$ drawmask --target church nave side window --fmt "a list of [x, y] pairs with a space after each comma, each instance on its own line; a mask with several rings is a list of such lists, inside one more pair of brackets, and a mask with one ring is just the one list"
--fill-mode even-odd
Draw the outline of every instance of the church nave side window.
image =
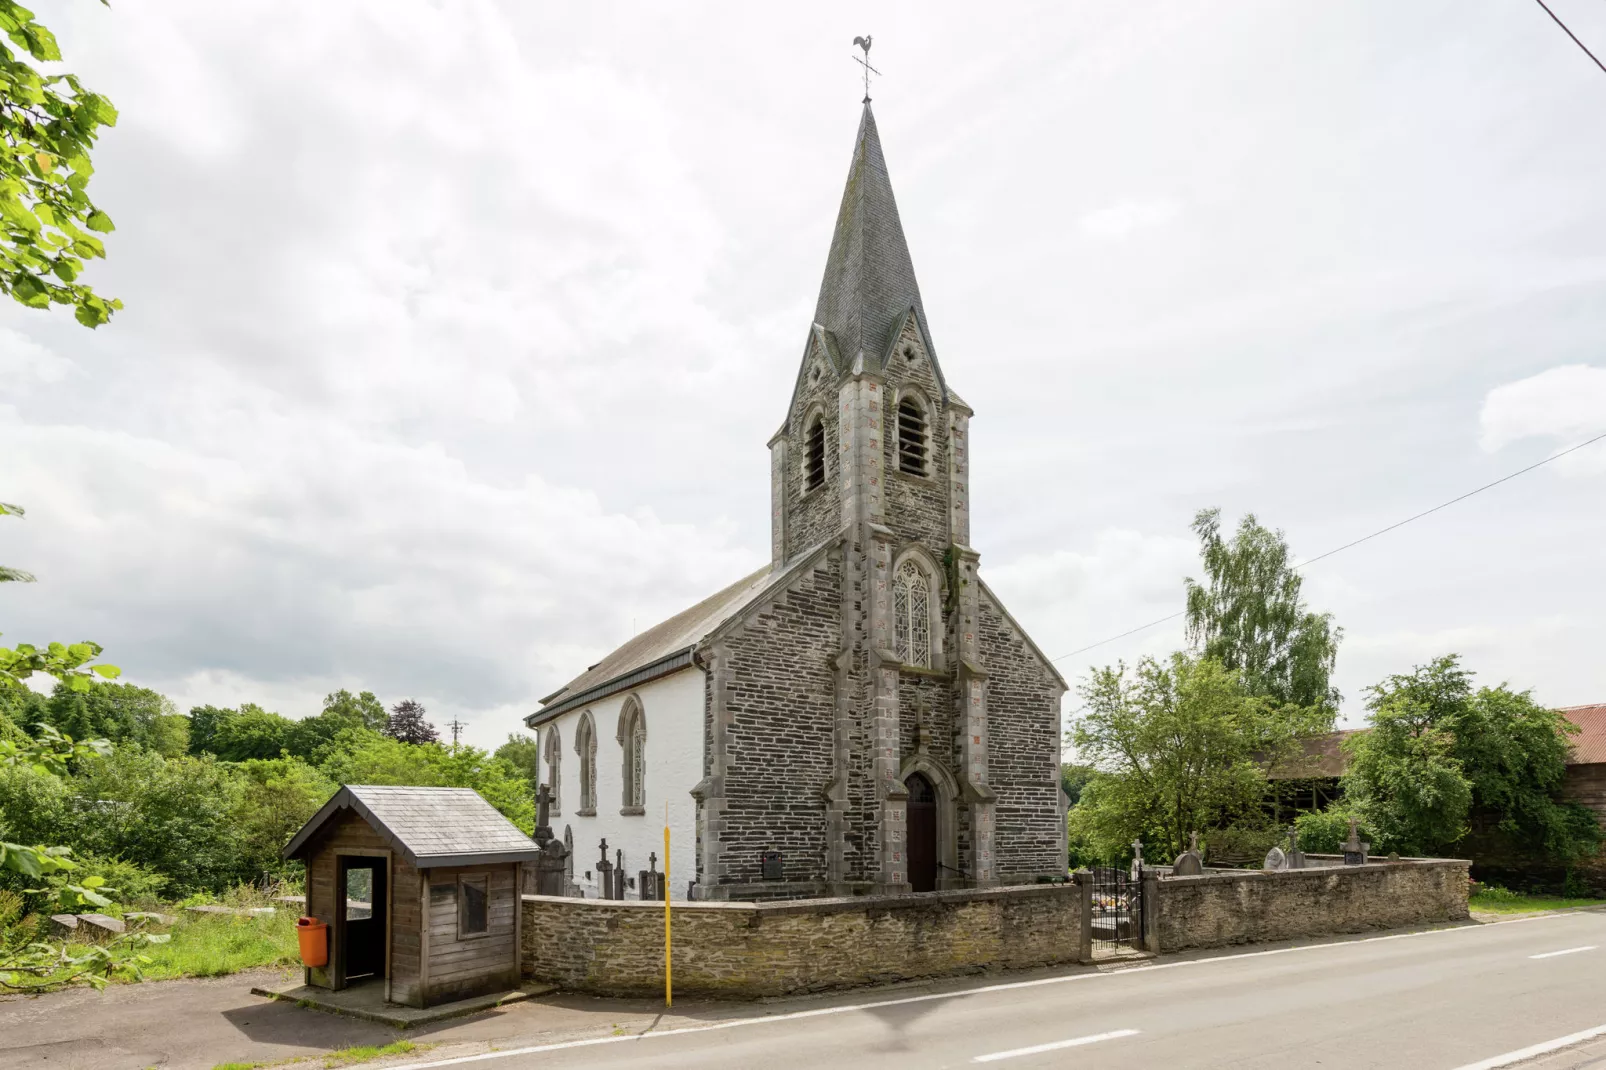
[[623, 814], [643, 814], [645, 805], [646, 733], [644, 713], [638, 700], [630, 698], [622, 711], [618, 738], [623, 750]]
[[579, 813], [583, 816], [594, 815], [596, 810], [596, 740], [594, 723], [590, 713], [586, 711], [581, 717], [577, 730], [575, 748], [579, 759], [580, 787]]
[[906, 560], [898, 568], [894, 585], [894, 617], [896, 652], [903, 664], [925, 668], [931, 668], [930, 616], [931, 600], [931, 587], [929, 579], [914, 561]]
[[557, 727], [554, 723], [547, 730], [544, 748], [544, 757], [548, 765], [548, 784], [551, 795], [550, 814], [555, 815], [561, 813], [561, 743]]
[[826, 477], [826, 468], [825, 429], [822, 416], [816, 414], [808, 425], [805, 448], [804, 473], [805, 491], [811, 491], [823, 485]]

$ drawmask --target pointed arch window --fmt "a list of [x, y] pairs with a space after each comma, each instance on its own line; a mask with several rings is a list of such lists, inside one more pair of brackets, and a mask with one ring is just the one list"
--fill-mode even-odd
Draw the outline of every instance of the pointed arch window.
[[551, 794], [550, 815], [555, 816], [561, 814], [561, 743], [557, 726], [555, 724], [548, 727], [542, 754], [548, 766], [548, 777], [547, 782]]
[[923, 476], [927, 474], [927, 459], [929, 451], [928, 434], [928, 423], [925, 408], [918, 399], [912, 396], [906, 396], [899, 400], [897, 412], [898, 437], [897, 441], [899, 470], [904, 473]]
[[644, 712], [638, 699], [632, 696], [624, 705], [621, 711], [617, 737], [621, 746], [623, 762], [622, 777], [623, 788], [621, 814], [638, 815], [645, 813], [646, 730]]
[[826, 473], [825, 429], [823, 415], [816, 413], [808, 423], [805, 439], [804, 474], [805, 490], [812, 491], [824, 485]]
[[576, 734], [575, 747], [579, 761], [580, 793], [578, 814], [582, 816], [593, 816], [596, 811], [596, 738], [594, 722], [590, 711], [585, 711], [580, 718]]
[[894, 584], [894, 625], [896, 652], [900, 660], [907, 665], [928, 668], [932, 667], [931, 618], [931, 583], [927, 575], [913, 559], [906, 559], [897, 568]]

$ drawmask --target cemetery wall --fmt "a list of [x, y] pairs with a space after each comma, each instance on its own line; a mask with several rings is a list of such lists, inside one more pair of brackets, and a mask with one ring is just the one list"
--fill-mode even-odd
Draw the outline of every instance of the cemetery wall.
[[1197, 876], [1165, 878], [1159, 882], [1159, 947], [1164, 952], [1392, 928], [1468, 918], [1467, 860], [1412, 859], [1395, 862], [1374, 861], [1360, 867], [1339, 867], [1273, 872], [1253, 870], [1212, 872]]
[[[696, 902], [675, 905], [673, 915], [673, 967], [675, 992], [732, 998], [750, 998], [916, 978], [1073, 962], [1077, 959], [1081, 924], [1080, 889], [1073, 885], [1034, 885], [896, 896], [750, 903]], [[522, 941], [524, 973], [537, 980], [600, 993], [649, 995], [662, 992], [664, 924], [662, 903], [525, 896]]]

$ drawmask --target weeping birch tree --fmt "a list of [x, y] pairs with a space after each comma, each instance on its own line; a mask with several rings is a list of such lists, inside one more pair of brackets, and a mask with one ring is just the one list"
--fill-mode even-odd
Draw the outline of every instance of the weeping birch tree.
[[1341, 694], [1330, 683], [1342, 630], [1334, 625], [1330, 614], [1311, 611], [1301, 597], [1302, 579], [1291, 563], [1291, 553], [1283, 533], [1261, 526], [1253, 514], [1245, 514], [1232, 538], [1223, 538], [1219, 508], [1199, 511], [1192, 526], [1200, 541], [1204, 580], [1186, 579], [1187, 639], [1197, 652], [1240, 676], [1248, 693], [1267, 696], [1282, 704], [1322, 709], [1335, 715]]

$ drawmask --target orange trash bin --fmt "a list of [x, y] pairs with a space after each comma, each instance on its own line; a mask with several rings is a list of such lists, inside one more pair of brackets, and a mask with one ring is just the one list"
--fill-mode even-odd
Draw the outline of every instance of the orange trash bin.
[[323, 967], [327, 965], [328, 955], [327, 925], [310, 916], [301, 916], [296, 923], [300, 954], [303, 964], [308, 967]]

